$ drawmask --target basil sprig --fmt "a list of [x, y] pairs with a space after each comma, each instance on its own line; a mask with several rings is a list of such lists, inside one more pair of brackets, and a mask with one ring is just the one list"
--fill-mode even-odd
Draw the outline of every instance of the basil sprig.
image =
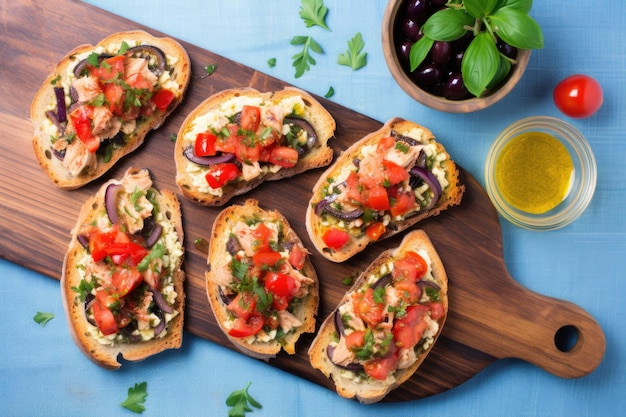
[[543, 36], [541, 28], [535, 20], [528, 15], [532, 5], [532, 0], [450, 0], [443, 9], [431, 15], [422, 28], [424, 36], [413, 45], [409, 55], [411, 71], [415, 70], [427, 56], [435, 41], [451, 42], [462, 38], [468, 31], [475, 35], [467, 48], [461, 64], [461, 72], [464, 83], [469, 92], [479, 98], [487, 89], [496, 85], [507, 76], [514, 61], [499, 52], [496, 45], [498, 37], [508, 44], [519, 49], [543, 49]]

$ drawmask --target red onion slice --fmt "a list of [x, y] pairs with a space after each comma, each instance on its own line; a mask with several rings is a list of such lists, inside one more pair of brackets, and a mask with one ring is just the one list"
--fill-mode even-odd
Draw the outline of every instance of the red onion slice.
[[146, 245], [149, 249], [150, 248], [157, 242], [161, 235], [163, 229], [161, 225], [157, 223], [156, 223], [152, 229], [146, 240]]
[[160, 291], [156, 290], [151, 290], [151, 291], [153, 295], [153, 300], [158, 307], [163, 313], [172, 314], [173, 310], [170, 305], [166, 302], [163, 296]]
[[213, 156], [196, 156], [193, 147], [189, 146], [183, 150], [184, 156], [190, 161], [195, 163], [199, 165], [206, 166], [214, 165], [220, 163], [232, 162], [235, 158], [235, 154], [225, 153], [221, 155]]
[[62, 123], [67, 121], [66, 106], [65, 99], [65, 95], [63, 87], [54, 87], [54, 91], [56, 99], [57, 109], [57, 117], [58, 121]]
[[105, 191], [105, 206], [108, 217], [112, 224], [117, 224], [119, 220], [117, 212], [117, 197], [119, 192], [123, 188], [121, 184], [113, 183], [108, 185]]
[[438, 180], [433, 173], [426, 169], [420, 167], [414, 166], [410, 171], [410, 175], [416, 176], [420, 178], [427, 183], [429, 187], [434, 193], [433, 197], [425, 209], [428, 210], [434, 207], [437, 202], [441, 196], [442, 190], [441, 186]]

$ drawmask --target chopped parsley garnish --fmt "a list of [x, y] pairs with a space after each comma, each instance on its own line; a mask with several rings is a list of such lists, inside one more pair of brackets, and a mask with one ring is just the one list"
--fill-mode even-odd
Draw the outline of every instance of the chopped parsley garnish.
[[52, 313], [42, 312], [37, 312], [33, 319], [34, 319], [35, 322], [39, 324], [43, 327], [51, 320], [56, 316]]
[[147, 395], [147, 382], [141, 382], [143, 383], [136, 384], [132, 387], [128, 389], [128, 395], [125, 401], [120, 404], [123, 407], [135, 413], [141, 414], [145, 409], [144, 403], [145, 403]]

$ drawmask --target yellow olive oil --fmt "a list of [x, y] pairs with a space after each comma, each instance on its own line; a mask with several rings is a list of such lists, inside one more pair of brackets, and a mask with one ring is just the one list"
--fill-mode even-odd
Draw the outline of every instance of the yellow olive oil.
[[495, 171], [495, 178], [496, 184], [504, 199], [511, 205], [519, 210], [533, 214], [539, 214], [544, 213], [556, 207], [567, 195], [571, 185], [573, 174], [573, 162], [571, 156], [565, 146], [553, 136], [544, 132], [525, 132], [511, 139], [503, 148], [496, 162]]

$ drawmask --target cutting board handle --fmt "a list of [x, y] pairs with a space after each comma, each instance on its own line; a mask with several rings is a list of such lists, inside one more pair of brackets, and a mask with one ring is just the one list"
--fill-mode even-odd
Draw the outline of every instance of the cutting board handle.
[[[555, 375], [566, 378], [582, 377], [590, 373], [601, 363], [605, 349], [605, 336], [600, 326], [592, 316], [580, 307], [570, 302], [541, 295], [524, 288], [509, 277], [496, 290], [492, 287], [481, 289], [485, 292], [498, 291], [488, 297], [484, 294], [483, 299], [491, 300], [491, 306], [484, 309], [484, 314], [463, 317], [463, 329], [457, 328], [455, 332], [462, 332], [467, 344], [497, 358], [517, 358], [530, 362]], [[470, 297], [466, 295], [456, 300], [462, 304]], [[459, 306], [458, 311], [467, 311], [471, 306]], [[451, 320], [445, 325], [454, 324], [455, 320]]]

